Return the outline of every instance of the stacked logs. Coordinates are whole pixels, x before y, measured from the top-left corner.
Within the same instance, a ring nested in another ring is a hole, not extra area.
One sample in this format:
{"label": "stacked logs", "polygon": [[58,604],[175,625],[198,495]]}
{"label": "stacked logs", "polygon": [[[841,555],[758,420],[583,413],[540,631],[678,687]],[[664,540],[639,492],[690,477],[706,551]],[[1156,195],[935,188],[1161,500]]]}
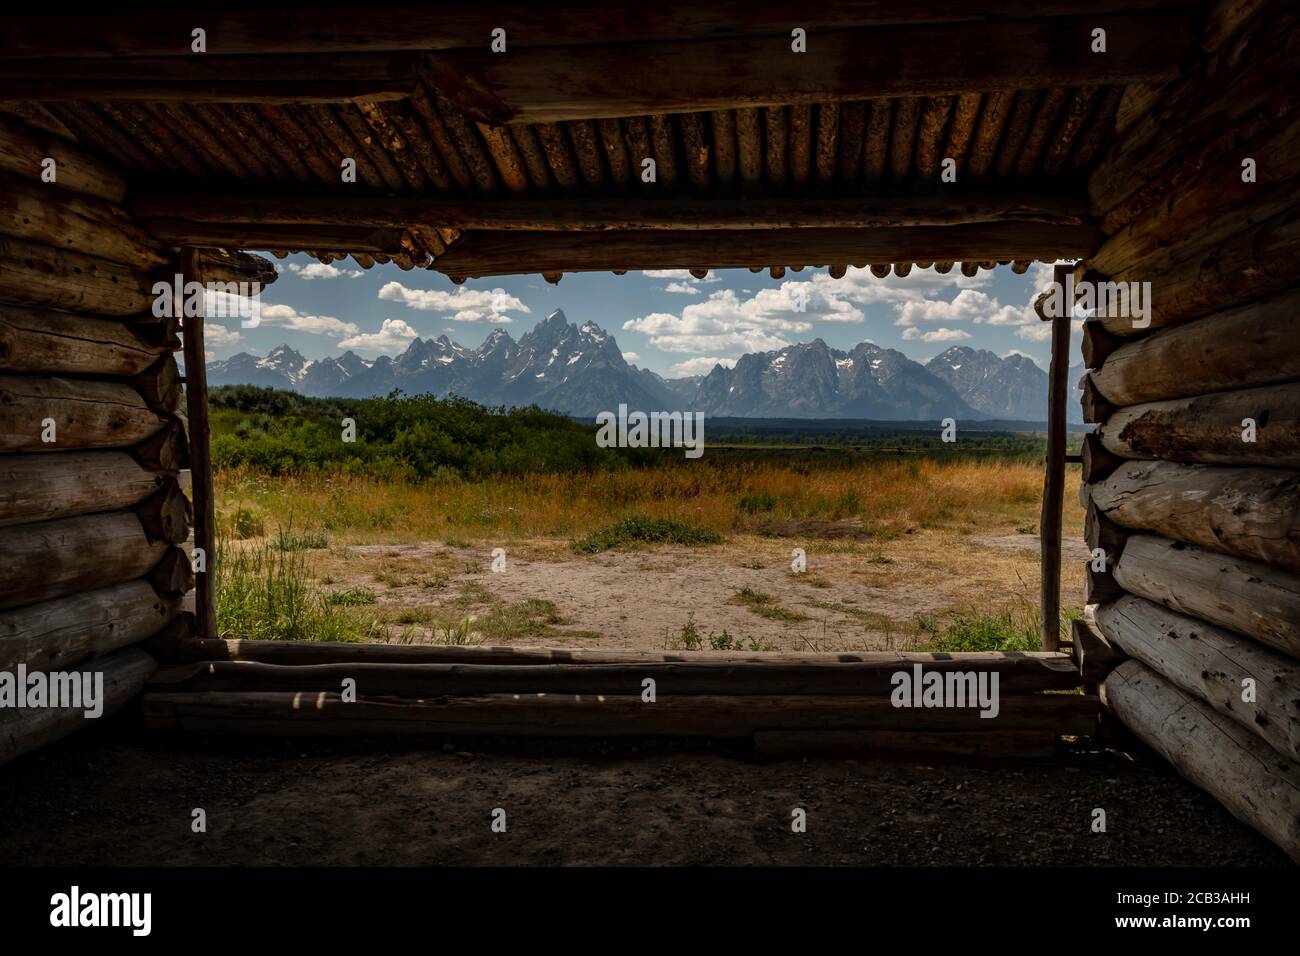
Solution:
{"label": "stacked logs", "polygon": [[1147,115],[1126,129],[1089,184],[1092,200],[1110,238],[1077,274],[1087,281],[1150,282],[1150,324],[1113,312],[1092,317],[1084,324],[1085,416],[1098,427],[1085,439],[1083,496],[1090,549],[1088,619],[1076,626],[1075,652],[1086,679],[1100,684],[1103,702],[1142,739],[1241,818],[1300,861],[1300,340],[1293,323],[1300,304],[1300,120],[1291,94],[1279,95],[1300,43],[1300,15],[1293,11],[1265,18],[1212,56],[1197,74],[1166,89]]}
{"label": "stacked logs", "polygon": [[[190,561],[180,546],[190,533],[191,509],[177,479],[188,457],[185,430],[179,416],[182,381],[173,352],[180,346],[176,320],[155,318],[150,291],[156,271],[174,271],[176,253],[154,243],[123,209],[126,185],[121,172],[75,143],[3,115],[0,126],[0,673],[88,670],[103,673],[107,713],[136,696],[157,664],[137,644],[182,621],[182,595],[191,585]],[[0,709],[0,763],[74,731],[86,723],[82,709]]]}

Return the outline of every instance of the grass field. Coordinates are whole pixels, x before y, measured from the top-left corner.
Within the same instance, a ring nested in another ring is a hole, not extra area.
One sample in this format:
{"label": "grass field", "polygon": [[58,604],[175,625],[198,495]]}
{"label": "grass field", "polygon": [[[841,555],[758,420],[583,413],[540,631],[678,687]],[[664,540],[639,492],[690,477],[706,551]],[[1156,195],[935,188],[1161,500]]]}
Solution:
{"label": "grass field", "polygon": [[[841,458],[818,466],[787,455],[766,462],[760,453],[651,466],[479,477],[381,478],[319,470],[273,475],[247,465],[223,468],[217,474],[219,628],[228,637],[693,649],[1023,649],[1037,647],[1037,528],[1042,472],[1022,454],[978,458]],[[1066,541],[1078,542],[1083,514],[1076,502],[1077,467],[1067,477]],[[1082,582],[1068,553],[1064,606],[1077,612]],[[806,571],[791,570],[795,548],[805,552]]]}

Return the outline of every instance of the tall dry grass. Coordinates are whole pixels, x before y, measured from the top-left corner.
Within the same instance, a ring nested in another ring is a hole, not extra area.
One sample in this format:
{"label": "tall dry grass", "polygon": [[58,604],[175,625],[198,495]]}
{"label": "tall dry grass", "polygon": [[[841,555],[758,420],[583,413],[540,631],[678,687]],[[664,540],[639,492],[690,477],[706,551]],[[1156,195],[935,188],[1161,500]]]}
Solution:
{"label": "tall dry grass", "polygon": [[[575,537],[632,516],[669,519],[720,533],[758,532],[775,523],[794,520],[851,521],[884,538],[919,529],[1030,530],[1037,525],[1042,479],[1041,467],[1015,460],[923,460],[863,462],[852,466],[806,470],[787,463],[710,463],[706,460],[682,466],[576,474],[547,474],[468,481],[454,479],[414,483],[350,476],[270,477],[244,469],[224,470],[216,476],[221,528],[229,537],[242,537],[241,528],[322,528],[356,542],[489,537]],[[1067,494],[1066,531],[1080,531],[1083,517],[1074,495]],[[1077,487],[1078,469],[1072,467],[1066,487]]]}

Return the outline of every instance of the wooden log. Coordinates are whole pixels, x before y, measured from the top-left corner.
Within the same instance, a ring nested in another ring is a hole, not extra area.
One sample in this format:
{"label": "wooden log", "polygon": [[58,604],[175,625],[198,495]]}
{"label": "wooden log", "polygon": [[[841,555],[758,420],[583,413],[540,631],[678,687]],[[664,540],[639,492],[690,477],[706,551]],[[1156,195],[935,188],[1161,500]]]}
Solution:
{"label": "wooden log", "polygon": [[1289,760],[1300,760],[1300,662],[1228,631],[1130,595],[1096,608],[1096,627],[1126,653],[1189,694],[1237,722]]}
{"label": "wooden log", "polygon": [[160,597],[145,579],[136,580],[0,612],[0,672],[12,671],[22,663],[30,669],[46,671],[63,670],[88,658],[101,656],[148,638],[162,629],[180,613],[179,597]]}
{"label": "wooden log", "polygon": [[[181,581],[172,573],[156,583],[163,592],[184,585],[183,590],[196,587],[197,628],[200,638],[216,638],[214,561],[215,557],[215,512],[210,443],[203,318],[202,314],[184,319],[184,351],[187,373],[186,396],[192,481],[194,537],[196,546],[207,555],[203,570],[194,575],[187,560]],[[198,251],[187,247],[182,253],[181,268],[188,281],[204,281]]]}
{"label": "wooden log", "polygon": [[1293,859],[1300,863],[1300,766],[1277,755],[1271,748],[1233,720],[1218,713],[1207,704],[1181,690],[1138,661],[1128,661],[1110,674],[1102,688],[1102,700],[1135,734],[1174,765],[1183,776],[1215,797],[1235,816],[1279,845]]}
{"label": "wooden log", "polygon": [[[1177,325],[1195,318],[1279,293],[1292,288],[1300,268],[1300,205],[1260,224],[1252,224],[1211,248],[1194,250],[1189,258],[1172,265],[1159,280],[1159,293],[1152,305],[1148,331]],[[1119,336],[1131,337],[1140,330],[1132,329],[1132,319],[1120,316],[1101,315],[1100,319],[1108,330]]]}
{"label": "wooden log", "polygon": [[42,161],[47,157],[55,160],[55,181],[59,188],[91,196],[117,204],[123,203],[127,194],[127,179],[118,167],[79,144],[6,116],[0,123],[0,170],[40,182],[42,171]]}
{"label": "wooden log", "polygon": [[1096,369],[1102,366],[1111,354],[1124,344],[1124,340],[1106,331],[1104,325],[1098,320],[1091,318],[1084,321],[1083,328],[1082,350],[1085,368]]}
{"label": "wooden log", "polygon": [[[720,36],[688,43],[655,41],[594,47],[515,48],[508,57],[494,54],[481,42],[468,49],[432,53],[427,63],[434,81],[473,119],[487,123],[531,123],[843,100],[944,95],[979,89],[1003,91],[1094,84],[1107,85],[1174,77],[1194,42],[1194,27],[1184,12],[1007,20],[819,32],[816,57],[789,56],[786,38]],[[1105,28],[1110,42],[1104,59],[1091,52],[1091,29]],[[625,77],[615,88],[607,82],[609,76]],[[629,61],[638,64],[634,76],[625,71]]]}
{"label": "wooden log", "polygon": [[162,428],[148,438],[128,450],[132,457],[146,470],[173,473],[189,468],[188,442],[181,421],[173,415],[166,419]]}
{"label": "wooden log", "polygon": [[166,479],[160,489],[133,509],[139,518],[150,542],[164,542],[170,544],[181,544],[189,538],[193,521],[193,513],[190,501],[185,496],[175,478]]}
{"label": "wooden log", "polygon": [[255,283],[263,287],[273,284],[278,277],[274,264],[262,256],[236,250],[222,249],[201,249],[199,255],[201,272],[206,282],[217,283],[234,282]]}
{"label": "wooden log", "polygon": [[[1001,192],[782,198],[580,198],[540,200],[412,196],[358,197],[313,193],[299,195],[157,190],[136,193],[130,207],[142,219],[184,220],[197,238],[207,236],[204,225],[331,226],[406,228],[415,225],[449,225],[461,229],[547,231],[615,231],[624,230],[868,228],[1015,221],[1077,225],[1089,221],[1085,204],[1076,197],[1045,192]],[[167,232],[172,238],[188,227],[178,224]]]}
{"label": "wooden log", "polygon": [[34,176],[0,172],[0,233],[54,248],[75,251],[142,270],[154,268],[166,262],[166,254],[119,206],[43,182]]}
{"label": "wooden log", "polygon": [[182,595],[194,589],[195,585],[195,577],[189,555],[179,547],[172,546],[165,549],[155,564],[148,572],[148,580],[159,593],[165,595]]}
{"label": "wooden log", "polygon": [[1089,500],[1106,519],[1126,529],[1151,531],[1162,536],[1215,551],[1259,561],[1300,574],[1300,473],[1267,468],[1235,468],[1183,464],[1167,461],[1124,462],[1106,479],[1088,487]]}
{"label": "wooden log", "polygon": [[142,467],[126,451],[89,451],[49,455],[33,454],[0,456],[0,526],[25,524],[100,512],[126,509],[140,503],[162,487],[165,478]]}
{"label": "wooden log", "polygon": [[[0,451],[55,451],[90,448],[127,447],[148,438],[163,426],[164,420],[148,407],[139,393],[125,383],[115,382],[0,374]],[[42,437],[48,419],[54,420],[54,442],[43,442]]]}
{"label": "wooden log", "polygon": [[[1263,221],[1289,207],[1295,200],[1294,178],[1300,174],[1300,125],[1288,116],[1208,163],[1190,180],[1110,237],[1090,259],[1090,265],[1101,273],[1112,275],[1135,273],[1147,276],[1164,272],[1170,263],[1188,258],[1185,248],[1202,248],[1220,241],[1246,225]],[[1243,182],[1242,159],[1250,156],[1257,160],[1255,179]]]}
{"label": "wooden log", "polygon": [[1086,505],[1084,529],[1084,538],[1090,550],[1094,552],[1099,548],[1105,555],[1105,566],[1112,569],[1118,561],[1127,538],[1127,533],[1125,529],[1109,519],[1090,499]]}
{"label": "wooden log", "polygon": [[1229,383],[1235,388],[1266,386],[1300,379],[1300,343],[1294,333],[1295,318],[1300,309],[1300,291],[1295,291],[1165,329],[1117,348],[1089,376],[1097,390],[1114,406],[1200,395],[1221,390]]}
{"label": "wooden log", "polygon": [[[369,696],[428,697],[506,693],[641,694],[645,678],[654,679],[659,698],[684,695],[890,695],[895,675],[911,667],[893,659],[855,663],[817,661],[588,663],[533,665],[350,662],[309,665],[285,665],[240,661],[210,661],[180,665],[157,674],[152,689],[171,691],[339,691],[345,678],[355,679],[358,693]],[[1047,690],[1072,690],[1078,686],[1078,675],[1068,661],[1055,658],[1003,657],[977,661],[935,658],[921,665],[925,672],[997,674],[1000,694],[1021,694]]]}
{"label": "wooden log", "polygon": [[[618,43],[650,39],[705,39],[720,35],[787,35],[790,21],[790,5],[778,0],[732,0],[703,4],[689,0],[665,0],[650,11],[634,0],[608,0],[596,8],[584,0],[564,0],[535,7],[480,0],[464,0],[432,6],[409,2],[390,4],[385,18],[359,18],[349,10],[322,5],[308,22],[300,18],[268,16],[266,8],[223,8],[204,13],[209,35],[225,54],[249,54],[451,49],[479,45],[495,26],[510,25],[510,47]],[[5,23],[5,52],[12,57],[180,56],[189,52],[188,43],[178,43],[176,36],[188,37],[192,19],[179,10],[157,8],[146,18],[125,22],[112,13],[21,12],[12,13]],[[817,29],[1032,17],[1058,17],[1082,13],[1183,8],[1179,0],[1081,2],[1077,0],[941,0],[923,5],[891,0],[866,7],[850,0],[828,0],[818,8]]]}
{"label": "wooden log", "polygon": [[39,61],[0,59],[0,99],[128,101],[203,103],[323,103],[407,98],[418,84],[419,58],[415,53],[378,53],[337,54],[311,53],[265,57],[215,54],[127,58],[50,58]]}
{"label": "wooden log", "polygon": [[0,553],[6,556],[0,566],[0,608],[12,608],[141,577],[155,565],[166,549],[166,544],[149,542],[138,517],[130,511],[117,511],[62,519],[36,524],[0,528]]}
{"label": "wooden log", "polygon": [[[44,707],[9,711],[0,715],[0,764],[6,763],[24,754],[54,742],[94,722],[86,717],[86,708],[67,708]],[[136,648],[124,648],[81,669],[83,673],[102,674],[102,714],[97,720],[116,713],[138,696],[145,681],[157,665],[150,655]]]}
{"label": "wooden log", "polygon": [[1239,153],[1242,145],[1286,116],[1296,106],[1295,89],[1291,83],[1300,42],[1295,26],[1300,17],[1295,10],[1280,10],[1267,30],[1254,31],[1241,43],[1236,43],[1197,63],[1188,79],[1172,83],[1102,158],[1089,180],[1089,192],[1095,211],[1106,213],[1105,228],[1111,234],[1167,197],[1174,196],[1203,168],[1223,156]]}
{"label": "wooden log", "polygon": [[1081,455],[1082,461],[1082,479],[1084,487],[1102,480],[1114,471],[1125,459],[1107,450],[1096,431],[1085,434]]}
{"label": "wooden log", "polygon": [[[1300,468],[1300,382],[1126,406],[1115,411],[1097,431],[1102,443],[1112,454],[1131,459],[1158,459],[1187,462]],[[1246,421],[1254,422],[1254,441],[1243,440],[1249,433]]]}
{"label": "wooden log", "polygon": [[174,414],[179,408],[182,394],[181,375],[176,361],[172,353],[167,352],[145,371],[131,378],[130,382],[132,386],[141,396],[149,407],[160,414]]}
{"label": "wooden log", "polygon": [[871,757],[890,755],[911,758],[921,755],[931,758],[962,758],[1030,760],[1051,758],[1056,753],[1057,735],[1049,731],[930,732],[817,730],[813,731],[757,731],[753,736],[755,757],[761,760],[802,759],[810,757]]}
{"label": "wooden log", "polygon": [[869,229],[731,230],[676,230],[546,234],[506,231],[467,231],[458,245],[439,258],[434,268],[454,278],[552,271],[574,272],[668,268],[746,268],[751,264],[777,262],[789,265],[819,265],[835,262],[874,262],[1009,259],[1026,257],[1071,258],[1086,256],[1099,237],[1093,227],[1034,223],[979,223],[937,227],[908,227]]}
{"label": "wooden log", "polygon": [[157,361],[165,350],[157,336],[149,336],[147,328],[112,319],[90,318],[63,312],[0,304],[0,369],[13,372],[118,376],[133,376],[142,373]]}
{"label": "wooden log", "polygon": [[1037,652],[962,652],[940,655],[918,652],[879,651],[865,652],[744,652],[716,651],[640,651],[488,645],[410,645],[300,641],[198,640],[187,645],[183,661],[223,660],[299,666],[340,663],[545,665],[564,664],[632,664],[678,662],[707,662],[864,663],[905,667],[918,663],[928,666],[938,660],[951,659],[973,669],[1022,666],[999,663],[1007,659],[1043,661],[1042,667],[1055,671],[1070,665],[1066,654]]}
{"label": "wooden log", "polygon": [[640,695],[487,695],[420,700],[360,697],[347,704],[336,694],[301,692],[148,692],[142,700],[146,725],[152,728],[215,733],[366,735],[434,734],[528,736],[643,737],[657,735],[723,737],[748,737],[758,730],[871,729],[930,731],[949,730],[1033,730],[1087,736],[1095,730],[1098,712],[1096,697],[1061,694],[1010,696],[1001,699],[999,716],[981,719],[978,708],[898,708],[885,697],[835,696],[685,696],[660,698],[654,703],[643,703]]}
{"label": "wooden log", "polygon": [[1124,588],[1117,579],[1111,568],[1103,570],[1097,570],[1090,561],[1086,566],[1084,591],[1085,599],[1085,604],[1097,604],[1120,597],[1124,592]]}
{"label": "wooden log", "polygon": [[157,218],[140,220],[141,226],[153,237],[172,246],[218,246],[264,248],[273,247],[348,254],[358,252],[396,256],[402,251],[402,230],[365,227],[299,226],[244,224],[195,223],[174,219]]}
{"label": "wooden log", "polygon": [[1115,410],[1115,406],[1102,396],[1092,380],[1091,373],[1086,373],[1081,382],[1081,390],[1082,394],[1080,400],[1084,421],[1088,423],[1101,423],[1106,421]]}
{"label": "wooden log", "polygon": [[142,275],[124,266],[81,253],[0,237],[0,301],[113,316],[124,316],[146,311],[154,300]]}
{"label": "wooden log", "polygon": [[1072,657],[1085,685],[1095,686],[1101,684],[1112,670],[1128,658],[1126,653],[1112,643],[1097,625],[1085,620],[1076,619],[1072,623],[1072,634],[1073,640]]}
{"label": "wooden log", "polygon": [[1131,535],[1115,570],[1115,579],[1124,590],[1177,611],[1245,634],[1295,657],[1300,657],[1300,577],[1259,562],[1225,555],[1151,535]]}

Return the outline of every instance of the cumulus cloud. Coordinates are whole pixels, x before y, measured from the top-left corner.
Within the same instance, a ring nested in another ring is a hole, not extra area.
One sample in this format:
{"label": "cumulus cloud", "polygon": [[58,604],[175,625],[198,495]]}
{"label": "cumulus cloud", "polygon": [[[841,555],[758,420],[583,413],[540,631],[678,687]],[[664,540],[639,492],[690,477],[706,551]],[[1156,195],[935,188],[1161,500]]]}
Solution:
{"label": "cumulus cloud", "polygon": [[669,269],[665,270],[643,270],[643,275],[650,278],[675,280],[670,282],[662,290],[666,292],[681,294],[699,294],[702,290],[696,287],[702,284],[710,284],[722,281],[721,277],[711,270],[702,278],[697,278],[685,269]]}
{"label": "cumulus cloud", "polygon": [[663,288],[664,292],[680,294],[695,295],[701,294],[701,289],[688,283],[673,281]]}
{"label": "cumulus cloud", "polygon": [[653,313],[625,322],[622,328],[647,334],[654,346],[670,352],[737,353],[778,349],[790,344],[787,335],[808,333],[816,322],[861,322],[865,316],[861,310],[832,291],[804,282],[787,282],[775,289],[763,289],[744,299],[731,289],[717,290],[704,301],[688,304],[679,314]]}
{"label": "cumulus cloud", "polygon": [[709,374],[715,366],[720,365],[726,368],[731,368],[735,366],[737,360],[733,359],[701,356],[685,360],[670,366],[667,370],[667,377],[686,377]]}
{"label": "cumulus cloud", "polygon": [[621,354],[624,360],[630,363],[634,363],[640,360],[640,356],[635,351],[623,351]]}
{"label": "cumulus cloud", "polygon": [[283,304],[275,304],[261,306],[260,326],[269,327],[282,327],[290,330],[314,334],[335,335],[351,335],[359,332],[359,327],[354,323],[345,321],[329,316],[299,313],[293,307]]}
{"label": "cumulus cloud", "polygon": [[379,332],[355,335],[338,343],[341,348],[363,351],[383,352],[404,349],[417,335],[417,331],[401,319],[385,319]]}
{"label": "cumulus cloud", "polygon": [[509,312],[530,313],[530,309],[521,300],[499,288],[491,290],[469,289],[461,286],[452,292],[408,288],[396,281],[389,281],[378,292],[379,300],[399,302],[414,310],[448,313],[451,321],[472,322],[511,323],[511,319],[503,313]]}
{"label": "cumulus cloud", "polygon": [[205,322],[203,331],[205,345],[214,348],[219,348],[227,345],[231,345],[241,341],[243,337],[241,331],[233,330],[218,324]]}
{"label": "cumulus cloud", "polygon": [[963,330],[957,329],[940,328],[929,331],[923,333],[918,327],[912,326],[905,329],[901,337],[907,341],[920,341],[926,343],[942,343],[962,341],[972,338],[971,334]]}
{"label": "cumulus cloud", "polygon": [[341,269],[332,264],[316,262],[305,265],[294,263],[288,263],[289,270],[304,280],[347,278],[356,278],[362,276],[364,272],[358,269]]}

